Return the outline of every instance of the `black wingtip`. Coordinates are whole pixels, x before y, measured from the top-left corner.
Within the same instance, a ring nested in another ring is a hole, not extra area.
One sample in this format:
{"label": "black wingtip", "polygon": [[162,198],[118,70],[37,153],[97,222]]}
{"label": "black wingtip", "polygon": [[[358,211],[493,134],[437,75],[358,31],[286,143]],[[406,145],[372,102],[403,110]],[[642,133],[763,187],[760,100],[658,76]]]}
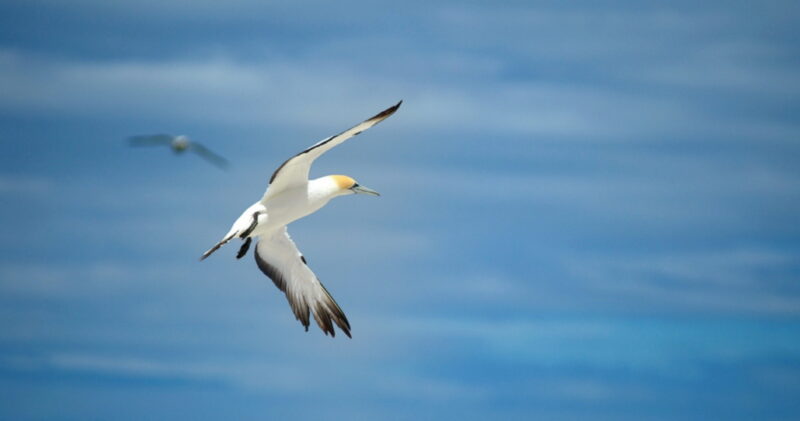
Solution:
{"label": "black wingtip", "polygon": [[397,111],[402,104],[403,102],[403,100],[399,100],[396,104],[384,111],[386,112],[390,115]]}
{"label": "black wingtip", "polygon": [[404,101],[400,100],[398,103],[384,110],[367,120],[368,121],[378,120],[382,120],[390,116],[395,113],[402,103]]}
{"label": "black wingtip", "polygon": [[218,168],[222,170],[227,171],[231,168],[231,163],[227,159],[220,157],[219,158],[218,162],[215,163]]}
{"label": "black wingtip", "polygon": [[219,163],[212,162],[212,166],[213,165],[220,170],[225,171],[229,171],[230,169],[230,164],[226,161],[224,162],[217,162]]}

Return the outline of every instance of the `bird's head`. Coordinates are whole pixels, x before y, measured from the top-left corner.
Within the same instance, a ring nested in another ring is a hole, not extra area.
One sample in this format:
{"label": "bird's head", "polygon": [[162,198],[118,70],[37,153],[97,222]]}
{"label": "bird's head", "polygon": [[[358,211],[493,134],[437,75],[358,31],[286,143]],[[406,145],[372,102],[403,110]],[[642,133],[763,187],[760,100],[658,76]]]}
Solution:
{"label": "bird's head", "polygon": [[189,148],[190,142],[187,136],[183,135],[179,135],[174,138],[171,144],[172,147],[175,152],[182,152]]}
{"label": "bird's head", "polygon": [[333,175],[326,177],[331,180],[338,189],[336,193],[337,195],[360,194],[364,194],[376,196],[381,196],[378,192],[360,185],[355,179],[345,175]]}

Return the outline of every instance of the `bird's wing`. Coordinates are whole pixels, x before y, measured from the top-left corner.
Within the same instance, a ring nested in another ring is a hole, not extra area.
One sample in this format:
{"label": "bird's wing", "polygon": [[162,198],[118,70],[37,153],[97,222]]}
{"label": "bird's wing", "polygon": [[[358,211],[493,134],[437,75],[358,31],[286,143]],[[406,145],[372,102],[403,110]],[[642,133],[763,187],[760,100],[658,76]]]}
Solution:
{"label": "bird's wing", "polygon": [[302,185],[308,181],[309,171],[314,160],[335,146],[373,126],[392,115],[401,106],[402,100],[396,104],[355,126],[336,135],[328,137],[310,147],[284,162],[272,175],[269,186],[265,194],[264,199],[289,188]]}
{"label": "bird's wing", "polygon": [[197,142],[191,142],[189,148],[208,161],[222,169],[226,169],[229,164],[227,160],[221,156],[213,152],[207,148],[203,145]]}
{"label": "bird's wing", "polygon": [[128,141],[131,146],[149,146],[166,145],[170,145],[175,136],[167,134],[155,134],[153,135],[142,135],[129,137]]}
{"label": "bird's wing", "polygon": [[297,319],[304,325],[307,331],[310,323],[309,313],[313,311],[313,316],[320,328],[327,334],[335,336],[333,321],[350,338],[350,324],[342,310],[307,265],[305,259],[299,251],[284,227],[269,237],[259,239],[254,255],[258,266],[275,284],[280,290],[284,292]]}

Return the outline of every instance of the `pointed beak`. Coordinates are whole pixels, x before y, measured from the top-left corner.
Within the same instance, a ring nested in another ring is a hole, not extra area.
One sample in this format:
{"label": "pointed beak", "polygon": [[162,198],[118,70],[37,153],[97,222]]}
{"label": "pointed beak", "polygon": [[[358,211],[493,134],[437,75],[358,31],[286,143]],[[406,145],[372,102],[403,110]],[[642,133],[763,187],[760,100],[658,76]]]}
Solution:
{"label": "pointed beak", "polygon": [[380,196],[378,192],[363,186],[357,184],[350,188],[355,194],[365,194],[369,195]]}

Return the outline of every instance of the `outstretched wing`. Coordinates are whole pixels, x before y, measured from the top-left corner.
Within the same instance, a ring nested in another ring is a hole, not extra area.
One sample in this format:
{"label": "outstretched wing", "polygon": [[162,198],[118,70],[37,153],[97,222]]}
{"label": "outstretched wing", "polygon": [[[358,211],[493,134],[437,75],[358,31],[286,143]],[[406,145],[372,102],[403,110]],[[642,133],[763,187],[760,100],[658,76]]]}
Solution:
{"label": "outstretched wing", "polygon": [[207,148],[203,145],[197,142],[190,142],[190,149],[211,163],[223,169],[227,168],[229,164],[227,160],[221,156],[213,152]]}
{"label": "outstretched wing", "polygon": [[270,184],[263,199],[287,189],[305,184],[308,180],[309,170],[314,160],[335,146],[373,126],[392,115],[401,106],[402,100],[396,104],[359,124],[339,134],[326,138],[284,162],[273,174],[270,180]]}
{"label": "outstretched wing", "polygon": [[151,146],[166,145],[170,145],[174,138],[174,136],[167,134],[155,134],[153,135],[142,135],[129,137],[128,141],[131,146]]}
{"label": "outstretched wing", "polygon": [[262,238],[257,245],[254,255],[258,266],[275,284],[280,290],[284,292],[297,319],[304,325],[307,331],[310,323],[309,313],[313,311],[313,316],[320,328],[327,334],[335,336],[333,322],[350,338],[350,325],[342,310],[307,265],[305,259],[299,251],[284,227],[268,238]]}

